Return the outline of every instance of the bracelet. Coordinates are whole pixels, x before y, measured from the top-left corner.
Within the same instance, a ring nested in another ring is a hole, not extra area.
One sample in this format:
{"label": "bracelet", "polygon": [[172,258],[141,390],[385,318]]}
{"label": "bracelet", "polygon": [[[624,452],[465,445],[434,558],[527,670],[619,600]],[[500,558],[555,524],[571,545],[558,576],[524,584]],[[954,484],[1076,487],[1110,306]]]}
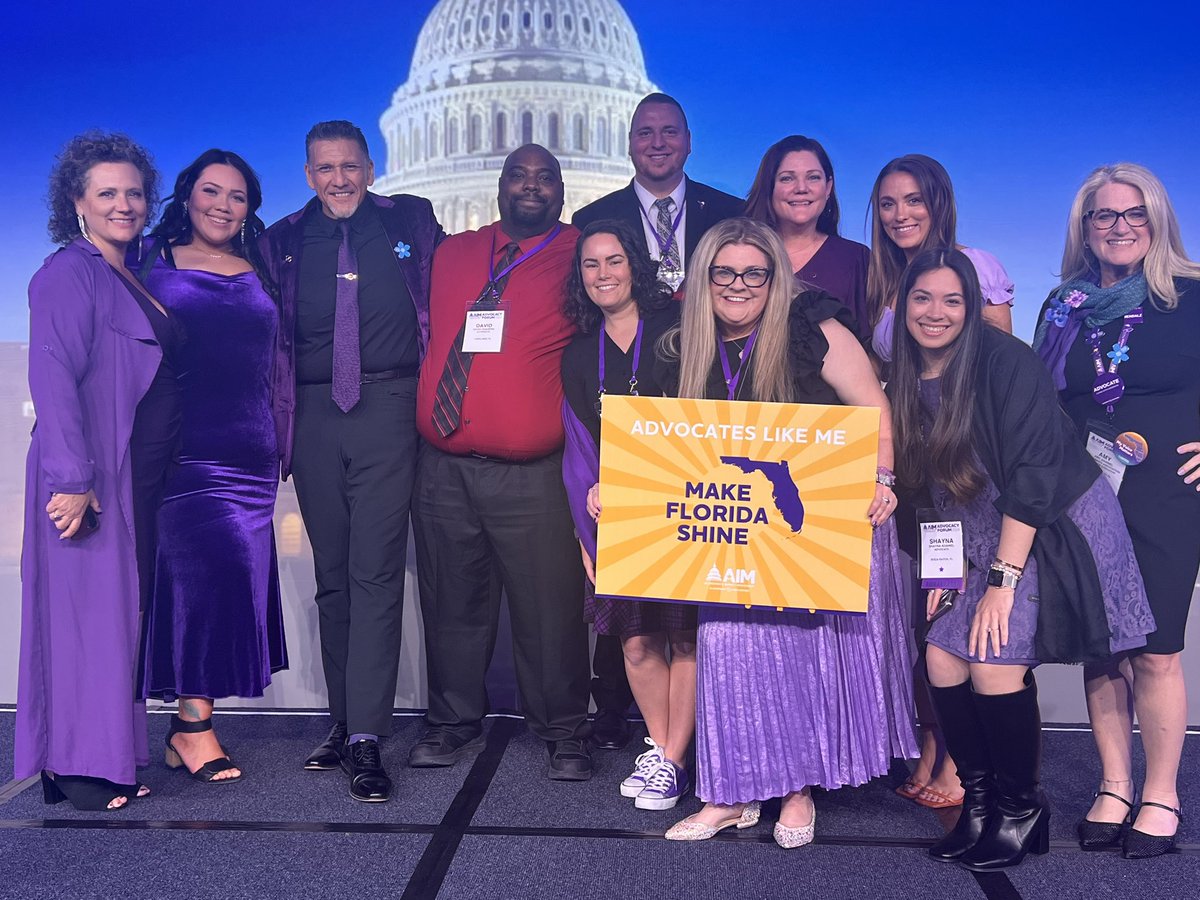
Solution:
{"label": "bracelet", "polygon": [[1013,564],[996,557],[990,564],[990,568],[994,568],[1009,572],[1018,577],[1022,576],[1024,571],[1024,567]]}
{"label": "bracelet", "polygon": [[890,488],[894,487],[896,483],[896,476],[892,470],[883,466],[878,466],[876,472],[875,481],[879,484],[886,486]]}

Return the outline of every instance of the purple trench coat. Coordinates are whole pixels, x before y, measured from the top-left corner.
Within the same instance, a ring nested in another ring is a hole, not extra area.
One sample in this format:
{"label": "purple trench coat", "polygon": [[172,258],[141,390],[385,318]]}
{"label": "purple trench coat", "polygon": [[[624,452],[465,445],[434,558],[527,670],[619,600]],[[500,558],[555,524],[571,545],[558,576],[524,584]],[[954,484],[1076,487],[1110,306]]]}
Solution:
{"label": "purple trench coat", "polygon": [[[146,316],[96,248],[81,238],[49,257],[30,283],[29,385],[37,416],[26,468],[22,579],[22,612],[14,774],[20,780],[47,769],[57,773],[94,776],[125,784],[135,783],[135,765],[148,763],[145,706],[135,702],[134,682],[139,648],[139,619],[129,444],[136,408],[154,378],[162,355]],[[100,530],[81,541],[61,541],[44,508],[52,492],[82,493],[93,487],[103,510]]]}

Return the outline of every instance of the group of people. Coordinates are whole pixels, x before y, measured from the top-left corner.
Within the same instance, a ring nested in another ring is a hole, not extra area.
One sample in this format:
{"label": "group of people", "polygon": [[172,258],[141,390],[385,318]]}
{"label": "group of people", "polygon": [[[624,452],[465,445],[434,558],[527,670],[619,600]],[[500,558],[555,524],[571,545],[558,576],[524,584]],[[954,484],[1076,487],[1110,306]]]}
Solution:
{"label": "group of people", "polygon": [[[315,561],[321,652],[333,727],[303,766],[345,772],[354,800],[387,801],[393,788],[378,747],[389,731],[399,654],[408,523],[413,522],[428,679],[427,731],[408,753],[410,767],[450,766],[479,751],[502,591],[508,598],[522,713],[547,748],[547,776],[567,782],[591,778],[593,749],[625,746],[632,700],[646,721],[646,747],[617,789],[639,809],[670,809],[693,788],[705,807],[666,831],[676,841],[757,825],[763,800],[783,799],[774,839],[789,848],[812,841],[816,815],[810,789],[858,785],[887,772],[894,757],[918,759],[900,794],[929,806],[962,806],[957,825],[929,854],[982,871],[1047,850],[1049,810],[1040,787],[1040,724],[1033,667],[1044,662],[1081,662],[1103,779],[1079,826],[1080,846],[1148,857],[1172,850],[1181,816],[1176,781],[1187,714],[1179,652],[1200,557],[1200,266],[1187,260],[1167,194],[1151,172],[1129,163],[1098,168],[1080,188],[1070,215],[1061,286],[1046,300],[1032,349],[1009,334],[1014,286],[995,256],[957,243],[954,192],[945,169],[922,154],[891,160],[871,188],[872,247],[841,238],[833,165],[817,140],[793,134],[767,150],[745,201],[685,176],[692,139],[682,107],[666,94],[649,94],[635,109],[628,136],[634,181],[561,222],[565,188],[557,159],[538,144],[514,149],[499,172],[497,223],[446,237],[426,199],[371,194],[374,171],[363,132],[347,121],[320,122],[307,134],[305,174],[316,196],[302,209],[264,229],[258,177],[236,153],[210,149],[182,172],[157,224],[143,237],[158,183],[147,153],[122,135],[86,134],[69,143],[52,175],[50,236],[61,245],[31,282],[30,386],[37,415],[27,471],[16,777],[41,775],[47,803],[67,798],[80,809],[120,809],[148,791],[135,770],[148,762],[144,698],[179,700],[166,740],[166,762],[209,784],[233,783],[243,774],[211,729],[214,699],[259,696],[286,661],[271,523],[277,470],[294,481]],[[873,406],[881,410],[868,614],[855,616],[632,601],[593,593],[602,397],[607,394]],[[918,507],[961,527],[967,564],[957,589],[922,591],[914,574]],[[1139,797],[1132,768],[1132,712],[1140,722],[1148,765]]]}

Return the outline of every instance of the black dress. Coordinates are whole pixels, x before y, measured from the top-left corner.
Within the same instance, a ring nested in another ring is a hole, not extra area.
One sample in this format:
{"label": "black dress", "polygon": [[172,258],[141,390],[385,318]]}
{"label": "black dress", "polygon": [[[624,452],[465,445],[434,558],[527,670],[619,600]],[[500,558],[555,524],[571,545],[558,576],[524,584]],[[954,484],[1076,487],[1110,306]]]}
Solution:
{"label": "black dress", "polygon": [[[1176,310],[1164,313],[1148,302],[1143,305],[1144,320],[1128,337],[1129,359],[1117,369],[1126,384],[1124,396],[1114,407],[1111,424],[1117,432],[1134,431],[1146,438],[1149,451],[1143,463],[1127,468],[1118,494],[1157,626],[1142,652],[1173,653],[1183,650],[1186,619],[1200,564],[1200,493],[1176,472],[1187,457],[1176,452],[1179,445],[1200,440],[1200,281],[1176,279],[1180,295]],[[1088,420],[1108,421],[1107,413],[1091,396],[1095,373],[1085,325],[1068,353],[1065,368],[1066,388],[1060,392],[1060,400],[1085,440]],[[1119,318],[1102,328],[1101,350],[1105,353],[1116,341],[1123,323]]]}
{"label": "black dress", "polygon": [[179,354],[185,340],[182,328],[175,317],[166,315],[151,302],[142,291],[120,276],[133,297],[145,314],[162,350],[162,360],[154,379],[137,406],[130,441],[130,456],[133,496],[133,514],[139,587],[140,609],[146,610],[153,583],[153,573],[157,544],[157,513],[162,502],[167,470],[177,448],[181,417],[180,391],[177,370]]}
{"label": "black dress", "polygon": [[[585,584],[584,619],[593,625],[597,635],[614,635],[622,638],[671,631],[688,631],[696,629],[696,611],[694,607],[682,604],[595,597],[592,584]],[[598,333],[577,335],[564,351],[562,366],[564,398],[571,413],[587,430],[598,448],[600,439],[601,420],[598,407],[599,377],[599,346]],[[645,319],[637,376],[637,392],[639,396],[664,396],[656,377],[655,350],[661,336],[679,320],[679,305],[673,301],[668,307]],[[614,395],[629,395],[633,364],[634,344],[625,353],[605,334],[605,392]]]}

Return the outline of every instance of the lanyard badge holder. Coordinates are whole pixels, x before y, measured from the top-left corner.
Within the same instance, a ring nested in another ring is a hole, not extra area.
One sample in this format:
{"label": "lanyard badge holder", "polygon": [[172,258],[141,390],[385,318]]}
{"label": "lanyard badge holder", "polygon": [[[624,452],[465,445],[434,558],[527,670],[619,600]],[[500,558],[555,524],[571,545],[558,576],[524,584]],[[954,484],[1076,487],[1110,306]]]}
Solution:
{"label": "lanyard badge holder", "polygon": [[921,588],[925,590],[941,589],[943,593],[938,604],[929,619],[931,623],[951,609],[960,591],[966,586],[967,561],[963,521],[945,519],[937,509],[917,509],[919,537],[919,551],[918,570]]}
{"label": "lanyard badge holder", "polygon": [[1118,373],[1120,366],[1130,358],[1129,342],[1132,332],[1143,320],[1143,310],[1139,307],[1125,314],[1118,339],[1106,355],[1110,361],[1106,367],[1101,354],[1102,331],[1097,328],[1088,333],[1085,339],[1091,349],[1092,362],[1096,373],[1092,394],[1096,402],[1106,410],[1107,420],[1092,419],[1087,422],[1087,449],[1100,468],[1103,475],[1115,493],[1119,492],[1128,467],[1140,464],[1148,457],[1148,443],[1143,436],[1133,431],[1118,432],[1112,424],[1113,410],[1123,397],[1125,389],[1124,379]]}

